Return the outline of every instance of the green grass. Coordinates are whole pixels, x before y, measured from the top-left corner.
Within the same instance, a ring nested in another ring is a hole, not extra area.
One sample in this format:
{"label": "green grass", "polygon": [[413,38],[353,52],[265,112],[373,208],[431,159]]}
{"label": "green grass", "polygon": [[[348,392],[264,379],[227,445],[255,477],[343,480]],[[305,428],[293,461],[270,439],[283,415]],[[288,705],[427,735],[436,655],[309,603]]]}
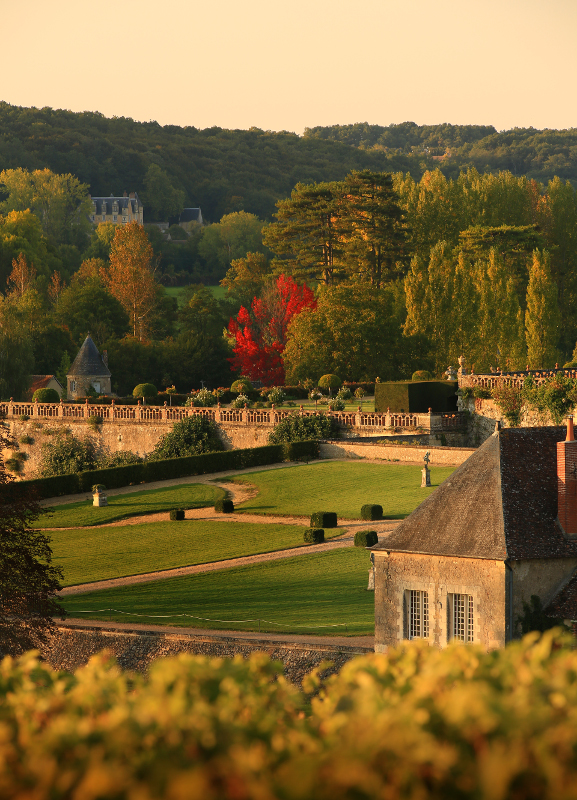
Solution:
{"label": "green grass", "polygon": [[[352,548],[261,563],[257,565],[165,580],[62,598],[62,603],[72,617],[180,626],[199,627],[220,630],[259,630],[259,618],[262,632],[299,633],[326,635],[371,635],[374,631],[374,593],[367,591],[369,560],[367,551]],[[139,617],[110,612],[83,614],[77,612],[109,608],[143,615]],[[346,623],[346,627],[322,627],[336,623]],[[190,617],[178,617],[186,613]]]}
{"label": "green grass", "polygon": [[451,467],[432,467],[431,472],[431,489],[421,489],[421,467],[414,465],[335,462],[329,462],[247,474],[232,480],[254,484],[259,489],[259,495],[235,507],[238,512],[277,515],[309,515],[317,511],[335,511],[339,518],[359,519],[362,505],[371,503],[382,505],[384,516],[393,519],[405,518],[443,481],[455,470]]}
{"label": "green grass", "polygon": [[213,297],[217,300],[225,299],[228,295],[228,291],[227,287],[222,286],[218,285],[219,286],[209,286],[205,287],[213,294]]}
{"label": "green grass", "polygon": [[183,293],[187,287],[179,286],[181,287],[164,287],[165,294],[170,297],[173,297],[177,299],[178,308],[180,309],[184,304],[184,298]]}
{"label": "green grass", "polygon": [[56,506],[51,513],[42,515],[35,527],[44,528],[77,527],[104,524],[129,517],[181,508],[196,508],[214,505],[215,501],[225,496],[225,491],[212,485],[198,484],[185,484],[181,485],[118,495],[108,497],[109,506],[100,508],[92,506],[92,499]]}
{"label": "green grass", "polygon": [[[147,523],[89,530],[50,531],[54,563],[64,569],[64,586],[114,578],[268,552],[303,545],[304,527],[290,525],[247,523],[213,520],[186,520],[182,521]],[[343,533],[336,530],[326,531],[327,537]]]}
{"label": "green grass", "polygon": [[[328,406],[319,404],[315,408],[315,402],[308,400],[303,400],[299,399],[295,401],[298,406],[303,405],[304,410],[315,410],[319,412],[328,412]],[[374,397],[369,397],[368,399],[364,399],[362,405],[362,412],[365,413],[374,412]],[[346,403],[344,411],[347,412],[356,412],[359,405],[359,401],[355,399],[354,400]]]}

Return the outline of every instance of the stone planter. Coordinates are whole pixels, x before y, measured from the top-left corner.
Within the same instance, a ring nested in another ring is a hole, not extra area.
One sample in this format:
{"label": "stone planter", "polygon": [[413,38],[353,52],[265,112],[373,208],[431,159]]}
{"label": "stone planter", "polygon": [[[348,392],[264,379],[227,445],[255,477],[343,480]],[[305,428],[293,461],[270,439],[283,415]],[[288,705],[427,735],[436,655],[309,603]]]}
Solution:
{"label": "stone planter", "polygon": [[108,506],[107,496],[106,496],[105,492],[93,492],[93,507],[99,507]]}

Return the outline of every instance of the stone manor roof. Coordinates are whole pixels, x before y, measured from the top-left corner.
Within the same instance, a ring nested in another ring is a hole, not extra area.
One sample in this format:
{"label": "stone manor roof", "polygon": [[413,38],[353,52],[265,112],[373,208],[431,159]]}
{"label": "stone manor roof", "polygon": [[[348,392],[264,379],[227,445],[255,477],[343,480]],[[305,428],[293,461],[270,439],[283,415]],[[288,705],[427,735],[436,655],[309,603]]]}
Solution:
{"label": "stone manor roof", "polygon": [[81,376],[110,377],[111,373],[103,361],[96,346],[88,334],[66,376]]}
{"label": "stone manor roof", "polygon": [[566,538],[557,522],[557,443],[565,439],[567,429],[562,427],[519,428],[505,429],[495,433],[404,521],[385,539],[373,547],[374,551],[392,551],[501,560],[518,560],[534,558],[577,558],[577,541]]}

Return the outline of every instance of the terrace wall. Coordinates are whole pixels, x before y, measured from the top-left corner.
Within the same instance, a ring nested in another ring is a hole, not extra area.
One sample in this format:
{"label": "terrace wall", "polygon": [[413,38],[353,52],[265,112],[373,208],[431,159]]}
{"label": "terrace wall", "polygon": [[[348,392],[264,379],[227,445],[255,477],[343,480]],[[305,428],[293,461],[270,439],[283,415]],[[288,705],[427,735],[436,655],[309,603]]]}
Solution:
{"label": "terrace wall", "polygon": [[324,661],[332,662],[327,674],[337,673],[344,664],[358,654],[374,652],[372,647],[358,647],[347,645],[322,645],[295,643],[254,638],[238,638],[228,635],[172,633],[157,632],[153,630],[128,630],[82,627],[60,624],[56,632],[41,649],[42,655],[53,668],[72,671],[85,664],[91,656],[106,649],[116,658],[123,669],[144,672],[156,658],[176,655],[180,653],[231,658],[236,655],[247,657],[254,652],[265,652],[273,659],[282,661],[285,669],[285,676],[295,684],[299,685],[305,675]]}
{"label": "terrace wall", "polygon": [[[294,412],[294,409],[253,409],[162,407],[141,405],[133,406],[58,403],[51,404],[0,402],[0,413],[17,441],[23,436],[32,437],[34,444],[20,444],[19,449],[27,455],[20,477],[31,477],[39,467],[42,445],[52,437],[68,430],[79,438],[91,438],[100,452],[107,453],[129,451],[143,456],[152,451],[159,440],[176,422],[193,415],[203,415],[215,421],[225,448],[232,449],[263,446],[268,443],[268,436],[276,424]],[[364,438],[402,433],[460,437],[466,415],[453,413],[401,414],[384,414],[353,412],[333,412],[333,416],[340,428],[342,437]],[[102,417],[102,424],[95,427],[89,424],[90,416]],[[299,414],[310,415],[315,412],[300,409]]]}

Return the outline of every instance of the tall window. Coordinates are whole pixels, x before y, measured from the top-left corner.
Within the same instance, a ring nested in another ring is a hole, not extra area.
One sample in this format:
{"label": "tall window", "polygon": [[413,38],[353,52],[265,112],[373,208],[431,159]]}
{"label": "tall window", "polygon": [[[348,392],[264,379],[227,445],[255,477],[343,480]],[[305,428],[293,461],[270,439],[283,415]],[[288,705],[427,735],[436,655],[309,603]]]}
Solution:
{"label": "tall window", "polygon": [[454,639],[465,642],[472,642],[474,639],[474,622],[473,599],[472,595],[460,594],[450,594],[448,607],[449,619],[449,639]]}
{"label": "tall window", "polygon": [[405,638],[409,639],[424,638],[428,638],[429,634],[429,615],[428,592],[419,590],[407,590],[405,593]]}

